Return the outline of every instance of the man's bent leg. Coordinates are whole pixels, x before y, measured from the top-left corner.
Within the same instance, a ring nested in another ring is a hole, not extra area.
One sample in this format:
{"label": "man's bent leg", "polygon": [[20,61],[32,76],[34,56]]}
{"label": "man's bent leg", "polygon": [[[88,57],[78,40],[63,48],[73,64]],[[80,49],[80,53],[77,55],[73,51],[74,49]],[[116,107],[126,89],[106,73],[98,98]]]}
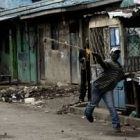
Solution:
{"label": "man's bent leg", "polygon": [[88,120],[88,121],[93,122],[93,119],[92,114],[94,109],[98,104],[102,97],[103,92],[102,94],[101,90],[97,89],[94,85],[92,85],[91,94],[92,94],[91,99],[88,103],[88,105],[86,107],[85,111],[85,115]]}
{"label": "man's bent leg", "polygon": [[81,78],[80,91],[80,92],[79,98],[83,103],[86,95],[86,71],[85,70],[81,70]]}
{"label": "man's bent leg", "polygon": [[113,93],[114,92],[110,91],[108,92],[103,95],[103,99],[110,113],[112,124],[114,129],[115,128],[120,128],[120,120],[115,107],[114,105],[113,98]]}

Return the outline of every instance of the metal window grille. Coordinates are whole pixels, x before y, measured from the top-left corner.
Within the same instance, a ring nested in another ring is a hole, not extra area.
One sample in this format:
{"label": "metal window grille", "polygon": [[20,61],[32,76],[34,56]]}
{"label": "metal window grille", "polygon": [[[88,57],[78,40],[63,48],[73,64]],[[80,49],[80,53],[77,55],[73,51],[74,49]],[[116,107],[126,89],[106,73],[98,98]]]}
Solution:
{"label": "metal window grille", "polygon": [[140,71],[140,55],[139,57],[140,51],[140,28],[126,28],[126,53],[125,62],[124,64],[125,72],[133,72]]}
{"label": "metal window grille", "polygon": [[126,37],[127,51],[127,56],[138,56],[140,53],[140,28],[126,28]]}
{"label": "metal window grille", "polygon": [[[97,52],[103,59],[109,58],[110,47],[109,34],[109,28],[94,28],[90,29],[90,45],[93,52]],[[94,61],[93,64],[96,64],[96,61]]]}

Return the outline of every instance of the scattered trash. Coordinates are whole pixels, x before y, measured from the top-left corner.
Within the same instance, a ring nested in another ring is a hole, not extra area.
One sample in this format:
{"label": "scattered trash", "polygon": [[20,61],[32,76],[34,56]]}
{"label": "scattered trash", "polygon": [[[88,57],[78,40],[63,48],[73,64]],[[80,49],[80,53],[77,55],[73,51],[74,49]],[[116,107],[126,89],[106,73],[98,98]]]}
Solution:
{"label": "scattered trash", "polygon": [[102,135],[102,132],[99,134]]}
{"label": "scattered trash", "polygon": [[59,82],[56,84],[57,87],[68,86],[68,84]]}
{"label": "scattered trash", "polygon": [[40,100],[36,101],[35,100],[30,104],[35,105],[39,105],[37,106],[42,105],[44,104],[44,102]]}
{"label": "scattered trash", "polygon": [[87,117],[83,116],[82,115],[82,119],[85,119]]}
{"label": "scattered trash", "polygon": [[45,111],[45,113],[49,113],[49,111]]}
{"label": "scattered trash", "polygon": [[[67,84],[63,84],[59,82],[58,81],[57,85],[51,86],[45,86],[41,85],[37,86],[16,86],[0,89],[0,101],[11,103],[21,103],[30,104],[35,106],[39,108],[45,108],[47,104],[46,100],[52,100],[56,98],[61,99],[59,98],[63,98],[62,101],[62,105],[56,110],[58,111],[54,110],[58,113],[56,114],[65,114],[69,113],[69,107],[73,105],[79,94],[78,89],[79,91],[79,87],[77,86],[71,86]],[[75,100],[70,101],[68,102],[64,102],[63,104],[63,99],[68,97],[72,97],[73,95],[75,96]],[[50,112],[48,111],[44,112],[46,113]]]}
{"label": "scattered trash", "polygon": [[25,98],[24,101],[26,104],[33,104],[35,102],[35,98]]}
{"label": "scattered trash", "polygon": [[128,123],[124,123],[124,126],[130,126],[130,124]]}
{"label": "scattered trash", "polygon": [[60,114],[58,115],[63,114],[67,114],[69,111],[69,106],[71,105],[63,105],[61,109],[58,111],[57,110],[57,114]]}
{"label": "scattered trash", "polygon": [[130,115],[128,116],[132,117],[136,117],[137,113],[136,111],[132,111]]}

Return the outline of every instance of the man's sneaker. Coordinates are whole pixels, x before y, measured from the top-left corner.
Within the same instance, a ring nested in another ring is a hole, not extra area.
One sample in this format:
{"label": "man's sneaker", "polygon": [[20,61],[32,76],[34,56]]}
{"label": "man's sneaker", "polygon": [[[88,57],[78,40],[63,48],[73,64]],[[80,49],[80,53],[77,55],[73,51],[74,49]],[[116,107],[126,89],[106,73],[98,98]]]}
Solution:
{"label": "man's sneaker", "polygon": [[93,116],[91,116],[87,115],[86,110],[85,111],[85,115],[87,120],[88,120],[91,124],[94,120]]}
{"label": "man's sneaker", "polygon": [[119,127],[114,127],[113,130],[114,128],[114,132],[119,133],[121,133],[121,128]]}
{"label": "man's sneaker", "polygon": [[87,120],[91,123],[94,121],[93,116],[86,116]]}
{"label": "man's sneaker", "polygon": [[76,102],[74,103],[76,104],[80,104],[85,101],[81,99],[80,99]]}

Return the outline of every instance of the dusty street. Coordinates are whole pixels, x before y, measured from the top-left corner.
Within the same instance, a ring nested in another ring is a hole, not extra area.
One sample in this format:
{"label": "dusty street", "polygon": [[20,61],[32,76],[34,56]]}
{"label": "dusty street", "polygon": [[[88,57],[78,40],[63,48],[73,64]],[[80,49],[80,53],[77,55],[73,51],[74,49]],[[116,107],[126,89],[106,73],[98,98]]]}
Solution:
{"label": "dusty street", "polygon": [[76,116],[68,114],[62,115],[55,114],[57,113],[53,111],[46,112],[37,108],[25,105],[26,104],[21,104],[0,102],[0,140],[54,140],[119,140],[117,139],[124,140],[139,140],[140,138],[140,132],[139,130],[135,130],[134,131],[132,127],[123,127],[123,133],[119,134],[120,133],[115,133],[113,132],[110,124],[103,121],[96,121],[95,123],[91,124],[86,121],[88,120],[83,119],[82,116]]}

